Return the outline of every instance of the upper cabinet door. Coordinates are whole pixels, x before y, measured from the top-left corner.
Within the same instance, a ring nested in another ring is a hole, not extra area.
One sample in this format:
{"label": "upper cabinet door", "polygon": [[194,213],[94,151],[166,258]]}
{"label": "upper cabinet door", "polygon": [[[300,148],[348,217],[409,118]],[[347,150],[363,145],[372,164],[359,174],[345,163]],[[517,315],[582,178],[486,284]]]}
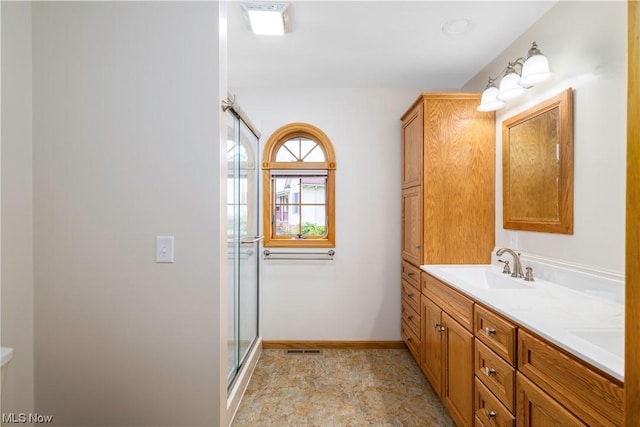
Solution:
{"label": "upper cabinet door", "polygon": [[402,136],[403,152],[403,179],[402,188],[406,188],[422,184],[422,176],[423,164],[422,160],[423,146],[423,130],[424,126],[423,119],[423,105],[421,102],[403,118]]}

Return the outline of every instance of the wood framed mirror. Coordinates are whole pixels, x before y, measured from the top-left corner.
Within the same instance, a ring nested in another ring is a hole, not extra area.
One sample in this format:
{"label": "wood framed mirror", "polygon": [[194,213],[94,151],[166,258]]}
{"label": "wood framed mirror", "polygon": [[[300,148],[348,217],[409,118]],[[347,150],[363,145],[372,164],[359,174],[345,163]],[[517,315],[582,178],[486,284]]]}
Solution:
{"label": "wood framed mirror", "polygon": [[503,121],[502,137],[503,181],[503,227],[508,229],[567,234],[573,234],[573,90],[569,89],[513,117]]}

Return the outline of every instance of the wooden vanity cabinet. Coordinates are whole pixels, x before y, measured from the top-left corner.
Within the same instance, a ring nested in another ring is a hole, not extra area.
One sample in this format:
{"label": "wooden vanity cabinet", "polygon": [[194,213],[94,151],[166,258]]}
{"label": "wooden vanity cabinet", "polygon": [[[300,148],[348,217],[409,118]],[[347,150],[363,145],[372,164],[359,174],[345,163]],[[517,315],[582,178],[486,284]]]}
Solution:
{"label": "wooden vanity cabinet", "polygon": [[[456,318],[472,318],[473,303],[469,299],[426,273],[422,273],[423,290],[421,306],[423,352],[420,366],[458,426],[473,426],[473,348],[474,340],[471,327],[463,325]],[[435,282],[440,286],[433,286]],[[450,313],[451,307],[455,308]]]}
{"label": "wooden vanity cabinet", "polygon": [[[411,313],[412,301],[407,286],[412,285],[420,290],[419,275],[413,274],[417,284],[406,275],[413,271],[406,266],[417,268],[425,264],[461,264],[488,263],[494,246],[495,154],[495,113],[477,112],[477,106],[480,101],[480,94],[449,93],[426,93],[419,96],[402,117],[402,194],[401,251],[403,266],[401,285],[402,295],[402,338],[418,362],[422,360],[424,330],[415,327],[415,320],[422,315],[420,308]],[[440,300],[440,307],[449,313],[453,319],[466,328],[472,324],[472,317],[467,321],[461,319],[456,306],[444,306]],[[417,324],[424,325],[419,318]]]}
{"label": "wooden vanity cabinet", "polygon": [[[458,426],[495,427],[525,427],[622,426],[624,414],[624,394],[623,383],[528,330],[516,320],[501,315],[423,271],[419,286],[420,340],[415,337],[416,325],[405,313],[415,313],[415,271],[410,263],[403,262],[403,294],[403,336],[422,370]],[[416,343],[422,347],[420,352],[415,352]]]}
{"label": "wooden vanity cabinet", "polygon": [[[424,330],[417,331],[412,321],[421,316],[421,308],[412,313],[408,310],[412,301],[408,301],[406,283],[420,289],[420,284],[411,282],[405,272],[412,272],[406,266],[418,267],[425,264],[473,264],[488,263],[494,246],[495,154],[495,113],[477,112],[477,106],[480,101],[480,94],[451,93],[426,93],[419,96],[402,117],[402,193],[401,252],[403,263],[401,287],[403,295],[402,322],[402,337],[419,364],[422,359]],[[473,321],[461,319],[456,306],[444,306],[440,300],[440,307],[466,328]],[[418,320],[418,324],[423,325],[424,321]]]}

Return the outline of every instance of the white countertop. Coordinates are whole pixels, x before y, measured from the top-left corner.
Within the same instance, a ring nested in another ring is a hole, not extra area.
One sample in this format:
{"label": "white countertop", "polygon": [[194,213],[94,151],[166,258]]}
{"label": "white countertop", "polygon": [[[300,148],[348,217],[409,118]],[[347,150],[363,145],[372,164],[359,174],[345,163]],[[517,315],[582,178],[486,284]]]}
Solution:
{"label": "white countertop", "polygon": [[624,382],[624,303],[620,301],[618,289],[611,292],[602,289],[611,289],[615,286],[608,284],[609,288],[597,289],[582,289],[575,283],[570,287],[537,278],[532,283],[502,275],[504,279],[521,281],[524,287],[512,288],[483,288],[459,275],[451,274],[453,268],[487,268],[491,275],[501,274],[501,268],[493,265],[422,265],[422,269],[474,299],[569,352],[590,364]]}

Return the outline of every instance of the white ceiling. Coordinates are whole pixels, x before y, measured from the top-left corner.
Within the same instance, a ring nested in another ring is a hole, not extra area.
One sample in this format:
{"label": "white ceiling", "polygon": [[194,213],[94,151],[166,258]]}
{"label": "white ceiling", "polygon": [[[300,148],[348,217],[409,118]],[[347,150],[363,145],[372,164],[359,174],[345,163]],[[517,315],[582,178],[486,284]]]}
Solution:
{"label": "white ceiling", "polygon": [[[243,17],[241,3],[236,1],[228,3],[228,68],[230,88],[420,88],[426,90],[459,89],[523,33],[554,5],[556,1],[500,1],[496,2],[478,1],[463,2],[459,1],[290,1],[292,31],[281,37],[252,35]],[[450,36],[441,32],[445,22],[462,17],[471,21],[471,30],[464,35]]]}

